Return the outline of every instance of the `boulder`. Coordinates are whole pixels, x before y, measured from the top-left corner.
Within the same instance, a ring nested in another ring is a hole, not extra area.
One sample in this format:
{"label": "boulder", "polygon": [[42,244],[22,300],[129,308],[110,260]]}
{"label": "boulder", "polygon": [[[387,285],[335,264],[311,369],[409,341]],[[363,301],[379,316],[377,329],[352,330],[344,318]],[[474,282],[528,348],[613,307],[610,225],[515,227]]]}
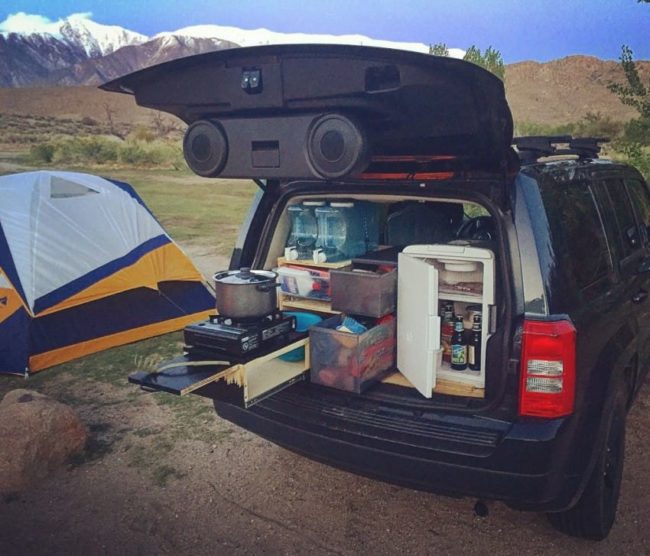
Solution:
{"label": "boulder", "polygon": [[36,481],[42,479],[73,456],[83,451],[87,437],[87,431],[73,410],[65,405],[37,392],[23,389],[18,389],[8,392],[0,403],[0,493],[14,493],[24,489]]}

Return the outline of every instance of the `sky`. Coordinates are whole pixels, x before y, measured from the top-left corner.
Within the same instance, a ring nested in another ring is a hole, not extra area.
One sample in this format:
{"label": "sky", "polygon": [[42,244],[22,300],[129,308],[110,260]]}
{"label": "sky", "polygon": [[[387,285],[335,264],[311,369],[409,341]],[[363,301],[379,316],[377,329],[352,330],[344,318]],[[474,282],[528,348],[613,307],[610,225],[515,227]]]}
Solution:
{"label": "sky", "polygon": [[430,44],[443,42],[450,47],[466,48],[473,44],[482,49],[492,46],[500,51],[506,63],[528,60],[544,61],[574,54],[593,55],[603,59],[618,59],[623,44],[630,45],[636,59],[650,59],[650,3],[640,3],[635,0],[309,0],[22,0],[0,0],[0,22],[16,12],[35,14],[54,20],[79,12],[90,12],[94,21],[104,24],[118,25],[150,36],[162,32],[200,24],[228,25],[248,29],[263,27],[274,31],[340,34],[360,33],[372,38]]}

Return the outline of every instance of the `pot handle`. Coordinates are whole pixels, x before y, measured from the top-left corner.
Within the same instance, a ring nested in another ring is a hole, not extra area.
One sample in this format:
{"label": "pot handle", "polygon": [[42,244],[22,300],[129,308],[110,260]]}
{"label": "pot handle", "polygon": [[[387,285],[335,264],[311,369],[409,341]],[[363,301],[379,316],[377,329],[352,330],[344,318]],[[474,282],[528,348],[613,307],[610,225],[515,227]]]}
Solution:
{"label": "pot handle", "polygon": [[265,293],[271,291],[276,288],[280,286],[280,284],[273,282],[268,282],[270,283],[265,283],[257,284],[256,287],[257,291]]}

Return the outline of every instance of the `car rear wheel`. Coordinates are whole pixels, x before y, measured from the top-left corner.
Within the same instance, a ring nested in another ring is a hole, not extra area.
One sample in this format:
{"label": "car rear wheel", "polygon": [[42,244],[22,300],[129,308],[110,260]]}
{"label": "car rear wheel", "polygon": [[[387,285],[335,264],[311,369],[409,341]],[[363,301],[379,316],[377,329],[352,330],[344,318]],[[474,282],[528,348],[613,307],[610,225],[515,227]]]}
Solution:
{"label": "car rear wheel", "polygon": [[549,521],[559,531],[572,536],[594,540],[601,540],[607,537],[615,520],[624,462],[626,401],[624,393],[620,390],[609,418],[605,442],[584,492],[576,505],[567,511],[547,514]]}

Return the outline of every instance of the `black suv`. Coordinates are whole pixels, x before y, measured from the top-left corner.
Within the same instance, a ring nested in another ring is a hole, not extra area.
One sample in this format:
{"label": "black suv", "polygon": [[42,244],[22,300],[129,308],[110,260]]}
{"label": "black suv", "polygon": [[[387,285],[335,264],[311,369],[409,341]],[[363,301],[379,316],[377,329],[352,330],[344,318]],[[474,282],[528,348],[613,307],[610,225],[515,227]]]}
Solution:
{"label": "black suv", "polygon": [[[409,204],[463,207],[456,215],[431,211],[431,219],[442,218],[447,232],[431,241],[487,246],[494,253],[495,303],[490,313],[480,394],[435,390],[427,398],[405,383],[384,381],[359,395],[311,383],[307,373],[278,381],[253,400],[249,395],[253,377],[201,382],[195,393],[213,398],[218,415],[295,452],[354,472],[419,489],[500,500],[515,508],[547,512],[551,523],[565,533],[593,539],[604,539],[614,522],[623,466],[626,415],[646,375],[650,345],[650,314],[646,298],[650,289],[650,195],[642,176],[632,167],[598,158],[600,138],[542,137],[512,139],[512,120],[501,81],[479,67],[458,60],[373,48],[295,45],[222,51],[170,62],[126,76],[103,86],[107,90],[135,94],[138,104],[170,112],[190,124],[184,143],[187,162],[198,175],[254,178],[260,187],[233,254],[231,267],[273,268],[285,244],[289,227],[285,208],[303,200],[355,199],[380,203],[387,216]],[[131,379],[150,388],[179,392],[154,380],[140,373]]]}

